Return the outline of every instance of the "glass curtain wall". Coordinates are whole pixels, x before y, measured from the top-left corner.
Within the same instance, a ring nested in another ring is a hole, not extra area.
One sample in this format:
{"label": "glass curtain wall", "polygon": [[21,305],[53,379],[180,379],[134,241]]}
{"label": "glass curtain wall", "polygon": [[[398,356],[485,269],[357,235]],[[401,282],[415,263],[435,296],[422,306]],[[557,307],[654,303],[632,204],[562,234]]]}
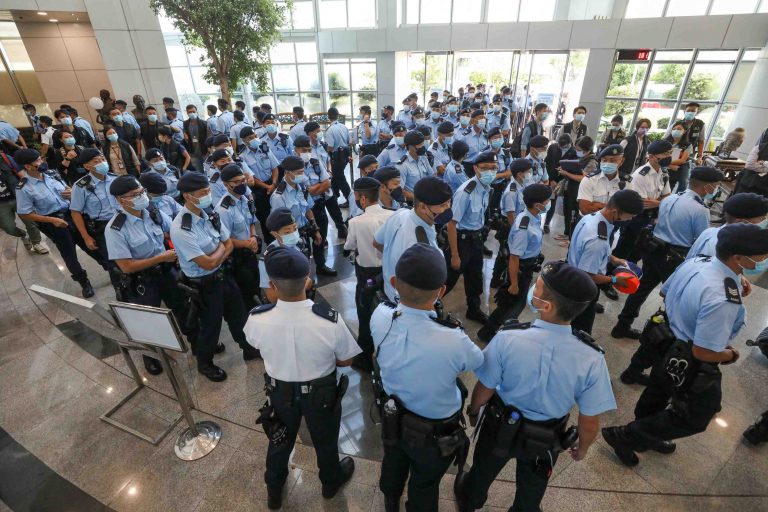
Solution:
{"label": "glass curtain wall", "polygon": [[11,21],[2,21],[0,25],[0,118],[18,128],[29,127],[30,124],[21,106],[24,102],[35,104],[38,115],[52,115],[34,71],[32,64],[15,23]]}
{"label": "glass curtain wall", "polygon": [[376,58],[333,58],[323,60],[324,75],[326,90],[325,98],[327,107],[336,107],[340,114],[344,115],[347,126],[351,127],[361,105],[370,105],[374,119],[378,118],[376,62]]}

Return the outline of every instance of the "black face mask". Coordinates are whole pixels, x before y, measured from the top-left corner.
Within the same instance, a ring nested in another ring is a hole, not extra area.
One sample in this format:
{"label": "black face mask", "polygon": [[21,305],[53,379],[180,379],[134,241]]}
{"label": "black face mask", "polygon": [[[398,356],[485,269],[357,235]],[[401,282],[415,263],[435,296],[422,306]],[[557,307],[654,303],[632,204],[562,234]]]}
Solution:
{"label": "black face mask", "polygon": [[242,195],[246,194],[247,190],[248,189],[247,184],[243,183],[233,187],[233,192],[238,195]]}
{"label": "black face mask", "polygon": [[667,168],[672,162],[672,158],[673,157],[669,156],[658,160],[658,164],[663,168]]}
{"label": "black face mask", "polygon": [[422,156],[426,154],[426,148],[425,146],[421,146],[423,147],[416,148],[416,153],[418,156]]}
{"label": "black face mask", "polygon": [[403,190],[402,187],[397,187],[389,191],[391,198],[396,201],[400,203],[404,203],[405,202],[405,198],[403,194]]}

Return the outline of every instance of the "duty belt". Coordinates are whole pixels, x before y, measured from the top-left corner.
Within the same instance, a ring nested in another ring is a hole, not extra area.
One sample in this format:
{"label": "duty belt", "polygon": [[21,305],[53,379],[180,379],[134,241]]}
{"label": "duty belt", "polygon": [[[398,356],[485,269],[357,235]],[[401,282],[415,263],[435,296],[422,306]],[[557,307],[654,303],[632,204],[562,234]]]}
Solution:
{"label": "duty belt", "polygon": [[470,240],[482,240],[483,232],[482,228],[477,230],[457,230],[457,233],[460,239],[465,240],[469,239]]}
{"label": "duty belt", "polygon": [[277,391],[281,391],[285,389],[292,389],[298,391],[302,394],[309,394],[313,387],[336,385],[336,370],[327,375],[313,380],[300,382],[292,382],[279,380],[272,377],[265,373],[264,375],[265,381],[265,385],[269,392]]}

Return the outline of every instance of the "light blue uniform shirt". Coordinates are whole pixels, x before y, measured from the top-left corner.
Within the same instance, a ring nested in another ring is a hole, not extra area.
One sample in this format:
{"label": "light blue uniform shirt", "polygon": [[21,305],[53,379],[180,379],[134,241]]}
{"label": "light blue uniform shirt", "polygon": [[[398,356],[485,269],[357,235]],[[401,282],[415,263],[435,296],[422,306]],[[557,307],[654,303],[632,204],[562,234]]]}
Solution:
{"label": "light blue uniform shirt", "polygon": [[61,196],[61,192],[65,190],[66,186],[64,182],[42,172],[40,181],[27,174],[27,180],[23,187],[15,190],[16,196],[16,210],[18,214],[28,214],[35,213],[41,215],[46,215],[63,210],[69,209],[70,203]]}
{"label": "light blue uniform shirt", "polygon": [[376,242],[384,246],[382,261],[382,269],[384,280],[384,291],[391,300],[395,300],[397,296],[396,291],[390,282],[390,278],[395,275],[395,267],[400,257],[406,249],[417,243],[416,228],[421,227],[426,233],[429,244],[438,249],[435,229],[420,218],[412,209],[400,209],[390,216],[387,220],[376,232],[374,238]]}
{"label": "light blue uniform shirt", "polygon": [[168,124],[173,127],[176,127],[181,131],[177,132],[173,132],[172,139],[181,144],[182,144],[184,139],[183,121],[178,117]]}
{"label": "light blue uniform shirt", "polygon": [[[507,242],[509,249],[511,255],[516,255],[521,259],[525,259],[537,257],[541,252],[543,237],[543,233],[541,223],[541,217],[530,213],[530,211],[526,209],[522,214],[517,216],[514,225],[510,231]],[[524,229],[519,226],[523,218],[529,219],[527,228]]]}
{"label": "light blue uniform shirt", "polygon": [[[696,258],[684,261],[663,285],[661,291],[665,296],[664,302],[671,328],[677,338],[685,341],[692,340],[695,345],[717,352],[723,351],[729,343],[746,323],[746,310],[741,301],[742,288],[739,276],[716,258]],[[724,283],[730,277],[729,284]]]}
{"label": "light blue uniform shirt", "polygon": [[524,188],[532,184],[541,183],[549,180],[549,178],[543,157],[541,160],[534,158],[529,154],[524,158],[532,162],[532,169],[524,183]]}
{"label": "light blue uniform shirt", "polygon": [[503,192],[501,202],[501,212],[506,215],[507,213],[512,212],[518,214],[526,209],[523,199],[523,193],[524,183],[522,184],[513,179]]}
{"label": "light blue uniform shirt", "polygon": [[[487,122],[487,130],[491,130],[492,128],[499,127],[501,131],[505,131],[511,129],[509,114],[503,116],[503,111],[501,111],[497,114],[489,110],[489,112],[486,116]],[[504,119],[502,123],[502,115]]]}
{"label": "light blue uniform shirt", "polygon": [[[370,326],[385,391],[389,394],[397,396],[408,410],[420,416],[432,419],[445,419],[461,411],[461,396],[455,380],[460,373],[477,369],[483,361],[483,353],[460,328],[453,329],[439,324],[431,319],[436,317],[436,312],[415,309],[400,304],[394,309],[385,304],[380,304],[371,316]],[[396,310],[401,313],[393,321],[393,315]]]}
{"label": "light blue uniform shirt", "polygon": [[487,388],[494,389],[505,404],[514,406],[521,410],[523,417],[535,421],[542,421],[563,418],[576,403],[581,414],[594,416],[617,408],[605,359],[603,355],[574,336],[570,325],[559,325],[536,319],[528,330],[500,330],[483,351],[484,361],[481,367],[475,372],[480,382]]}
{"label": "light blue uniform shirt", "polygon": [[659,217],[653,234],[660,239],[671,244],[684,247],[691,247],[700,234],[709,227],[709,211],[698,194],[689,189],[682,193],[669,196],[662,200],[659,207]]}
{"label": "light blue uniform shirt", "polygon": [[[474,177],[461,185],[454,194],[452,202],[453,220],[457,222],[457,229],[476,231],[482,229],[485,221],[485,212],[488,206],[489,192],[489,187],[482,185],[476,177]],[[467,188],[471,183],[475,183],[474,189],[468,193]]]}
{"label": "light blue uniform shirt", "polygon": [[304,188],[294,188],[285,181],[286,185],[283,192],[276,190],[270,197],[270,203],[272,211],[276,208],[283,207],[290,209],[298,228],[304,227],[308,222],[306,215],[309,210],[314,206],[314,201],[308,193],[305,199]]}
{"label": "light blue uniform shirt", "polygon": [[434,156],[434,166],[446,166],[451,161],[451,157],[449,153],[449,146],[446,144],[441,144],[437,139],[437,135],[435,135],[435,141],[429,146],[429,150],[431,151]]}
{"label": "light blue uniform shirt", "polygon": [[243,144],[242,138],[240,136],[240,131],[246,127],[250,127],[250,125],[244,121],[238,121],[232,125],[227,133],[230,139],[234,139],[238,147],[242,146]]}
{"label": "light blue uniform shirt", "polygon": [[360,144],[374,144],[378,142],[378,126],[379,125],[370,120],[371,127],[370,128],[370,137],[365,137],[365,126],[362,122],[358,127],[358,140]]}
{"label": "light blue uniform shirt", "polygon": [[329,155],[328,151],[323,143],[318,142],[318,143],[310,145],[311,151],[312,156],[320,161],[325,165],[328,165],[329,161]]}
{"label": "light blue uniform shirt", "polygon": [[262,139],[262,142],[257,150],[253,150],[248,146],[238,155],[242,162],[242,166],[250,170],[254,177],[259,180],[266,183],[270,181],[272,177],[272,170],[279,166],[279,161],[269,148],[269,143]]}
{"label": "light blue uniform shirt", "polygon": [[483,150],[489,143],[485,131],[482,131],[478,134],[473,126],[469,134],[463,135],[463,141],[470,147],[466,157],[468,160],[473,158]]}
{"label": "light blue uniform shirt", "polygon": [[214,116],[211,116],[207,118],[206,122],[208,130],[207,130],[209,136],[217,135],[222,133],[219,126],[218,115]]}
{"label": "light blue uniform shirt", "polygon": [[164,195],[160,196],[158,201],[152,201],[158,208],[162,212],[172,220],[176,217],[181,208],[181,207],[177,201],[168,195]]}
{"label": "light blue uniform shirt", "polygon": [[417,159],[413,159],[410,154],[406,154],[405,160],[401,163],[396,164],[397,169],[400,171],[403,189],[413,193],[413,188],[418,181],[424,177],[433,175],[436,173],[434,169],[430,164],[426,155],[418,156]]}
{"label": "light blue uniform shirt", "polygon": [[471,134],[472,130],[469,126],[465,127],[461,126],[460,122],[455,128],[454,134],[455,140],[460,140],[465,141],[466,137]]}
{"label": "light blue uniform shirt", "polygon": [[454,126],[456,128],[460,125],[459,118],[457,115],[450,115],[450,114],[446,116],[444,120],[447,121],[451,122]]}
{"label": "light blue uniform shirt", "polygon": [[464,183],[469,179],[464,171],[463,165],[453,160],[451,160],[446,166],[443,176],[443,180],[449,185],[454,193]]}
{"label": "light blue uniform shirt", "polygon": [[[230,233],[231,238],[238,240],[247,240],[251,237],[250,226],[256,223],[255,217],[248,207],[248,196],[244,195],[238,198],[228,192],[219,202],[216,207],[215,211],[219,214],[222,224],[226,226]],[[235,201],[234,205],[227,208],[222,203],[227,197],[231,197]]]}
{"label": "light blue uniform shirt", "polygon": [[268,144],[272,153],[276,159],[278,163],[283,161],[286,157],[294,154],[294,146],[292,138],[286,134],[275,134],[274,137],[267,135],[260,140]]}
{"label": "light blue uniform shirt", "polygon": [[86,120],[80,117],[78,117],[72,121],[74,125],[83,129],[89,134],[94,141],[98,140],[95,135],[92,127],[90,123]]}
{"label": "light blue uniform shirt", "polygon": [[723,226],[714,227],[708,228],[702,232],[691,247],[685,259],[690,259],[700,255],[715,257],[718,232]]}
{"label": "light blue uniform shirt", "polygon": [[[184,275],[190,278],[199,278],[216,272],[220,267],[209,270],[203,269],[192,260],[200,256],[209,255],[215,251],[220,243],[229,239],[230,235],[228,228],[222,224],[219,233],[213,226],[206,213],[202,210],[199,218],[184,206],[171,224],[170,237],[177,254],[179,264]],[[185,214],[190,214],[192,218],[192,225],[189,231],[182,229],[181,225]]]}
{"label": "light blue uniform shirt", "polygon": [[[325,166],[322,161],[311,162],[311,161],[304,164],[304,170],[305,174],[309,179],[308,187],[310,187],[326,181],[330,181],[330,176]],[[312,195],[312,197],[315,201],[324,196],[330,198],[333,194],[332,190],[328,189],[323,194],[317,195]]]}
{"label": "light blue uniform shirt", "polygon": [[152,220],[148,210],[143,210],[141,218],[120,210],[125,213],[126,218],[121,230],[110,229],[118,213],[110,220],[105,230],[105,237],[109,260],[126,259],[147,259],[155,256],[165,251],[164,240],[164,233],[170,231],[171,219],[159,210],[160,226]]}
{"label": "light blue uniform shirt", "polygon": [[18,140],[20,133],[14,126],[5,121],[0,121],[0,140],[8,140],[14,143]]}
{"label": "light blue uniform shirt", "polygon": [[289,135],[294,141],[298,136],[302,135],[306,135],[303,127],[307,124],[307,120],[299,120],[289,131]]}
{"label": "light blue uniform shirt", "polygon": [[[114,196],[109,193],[109,187],[112,182],[118,176],[108,173],[103,181],[88,174],[73,184],[71,199],[70,210],[75,211],[87,216],[92,220],[96,220],[103,221],[111,219],[115,212],[119,206]],[[89,178],[93,191],[88,190],[85,186],[79,186],[82,181]]]}
{"label": "light blue uniform shirt", "polygon": [[380,133],[387,134],[391,134],[391,122],[386,120],[379,120],[377,124],[377,132]]}
{"label": "light blue uniform shirt", "polygon": [[407,150],[403,144],[403,146],[399,146],[393,143],[391,143],[381,152],[377,158],[380,168],[389,165],[395,165],[403,156],[407,154]]}
{"label": "light blue uniform shirt", "polygon": [[405,124],[406,128],[410,130],[413,126],[413,122],[412,115],[410,108],[407,111],[403,109],[398,112],[396,118],[397,121],[401,121]]}
{"label": "light blue uniform shirt", "polygon": [[436,140],[438,136],[437,128],[444,122],[444,118],[440,117],[435,121],[431,120],[431,116],[428,116],[424,124],[424,125],[429,127],[431,131],[431,140]]}
{"label": "light blue uniform shirt", "polygon": [[214,167],[211,167],[208,172],[209,185],[210,187],[212,198],[212,204],[216,205],[227,192],[226,186],[221,178],[220,171]]}
{"label": "light blue uniform shirt", "polygon": [[136,130],[138,135],[139,133],[140,135],[140,126],[133,114],[129,112],[127,110],[122,112],[123,120],[123,121],[128,123],[132,125]]}
{"label": "light blue uniform shirt", "polygon": [[230,130],[235,123],[234,114],[230,111],[224,111],[219,114],[217,118],[218,126],[218,132],[229,135],[230,134]]}
{"label": "light blue uniform shirt", "polygon": [[[599,211],[585,216],[579,221],[574,230],[568,252],[567,263],[591,274],[605,275],[611,252],[610,236],[614,228]],[[607,239],[601,239],[598,235],[598,224],[603,221],[606,225]]]}
{"label": "light blue uniform shirt", "polygon": [[349,136],[348,129],[338,121],[333,121],[325,131],[325,141],[330,151],[332,152],[341,148],[347,147],[349,144]]}
{"label": "light blue uniform shirt", "polygon": [[526,122],[526,124],[521,135],[521,150],[527,150],[530,139],[534,136],[540,133],[543,133],[543,127],[540,123],[536,122],[537,129],[537,133],[532,134],[530,128]]}
{"label": "light blue uniform shirt", "polygon": [[174,171],[170,166],[166,165],[165,169],[161,171],[157,171],[163,178],[166,183],[167,189],[165,194],[173,198],[178,197],[179,193],[177,188],[178,180]]}

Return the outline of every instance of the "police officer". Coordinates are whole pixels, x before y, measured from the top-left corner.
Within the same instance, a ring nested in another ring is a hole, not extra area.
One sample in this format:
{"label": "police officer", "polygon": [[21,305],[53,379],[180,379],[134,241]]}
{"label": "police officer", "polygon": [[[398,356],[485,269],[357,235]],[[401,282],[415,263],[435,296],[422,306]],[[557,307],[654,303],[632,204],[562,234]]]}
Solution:
{"label": "police officer", "polygon": [[35,222],[39,228],[56,246],[73,280],[80,284],[83,297],[89,298],[95,294],[85,271],[77,259],[76,245],[99,263],[101,259],[100,255],[87,246],[72,220],[69,207],[72,189],[66,185],[56,171],[46,169],[38,152],[33,149],[19,149],[14,155],[14,159],[25,172],[26,176],[20,180],[16,188],[17,213],[22,220]]}
{"label": "police officer", "polygon": [[200,172],[188,172],[179,180],[178,187],[186,203],[171,225],[170,237],[177,254],[182,273],[181,284],[189,296],[196,311],[191,320],[196,323],[199,334],[193,352],[197,358],[198,372],[214,382],[224,381],[227,377],[226,372],[212,362],[214,354],[221,349],[218,342],[222,320],[226,320],[232,337],[243,350],[243,357],[246,361],[258,357],[258,353],[247,344],[242,330],[247,316],[237,284],[231,276],[223,272],[222,266],[232,253],[233,247],[229,229],[221,223],[220,219],[212,208],[213,202],[210,185],[207,178]]}
{"label": "police officer", "polygon": [[[360,177],[369,177],[373,178],[373,175],[379,166],[375,156],[370,153],[359,158],[357,167],[358,167],[360,173]],[[348,221],[354,217],[361,215],[363,211],[356,203],[354,185],[352,191],[347,199],[350,205],[349,208],[349,215],[346,221]],[[377,191],[380,187],[380,182],[377,186]]]}
{"label": "police officer", "polygon": [[401,158],[407,154],[407,149],[405,146],[404,138],[407,131],[404,124],[400,122],[393,122],[391,126],[391,131],[392,135],[390,144],[386,146],[384,150],[379,154],[377,158],[380,167],[391,165],[395,165]]}
{"label": "police officer", "polygon": [[[444,172],[442,176],[444,181],[448,183],[454,193],[461,185],[469,179],[464,169],[463,163],[469,150],[469,148],[463,140],[455,140],[451,146],[451,152],[452,158],[445,167]],[[439,174],[439,166],[438,171]]]}
{"label": "police officer", "polygon": [[379,203],[385,208],[395,210],[405,206],[406,202],[402,189],[400,173],[395,167],[389,166],[384,167],[380,167],[373,173],[373,177],[381,183],[379,197]]}
{"label": "police officer", "polygon": [[[167,250],[164,242],[165,236],[170,230],[171,219],[157,208],[153,207],[145,190],[134,176],[126,175],[115,178],[110,185],[110,192],[119,202],[118,210],[109,222],[105,231],[105,239],[109,258],[116,263],[121,273],[120,285],[116,290],[117,300],[160,308],[162,301],[171,309],[178,320],[183,323],[188,313],[186,298],[177,285],[176,252],[172,249]],[[144,355],[143,360],[146,370],[153,375],[161,374],[163,368],[157,359]],[[195,343],[194,332],[185,329],[191,344]]]}
{"label": "police officer", "polygon": [[490,151],[484,151],[475,157],[474,168],[475,176],[460,186],[454,194],[452,204],[453,217],[447,225],[449,248],[445,255],[449,267],[446,294],[451,291],[462,274],[464,275],[464,284],[467,306],[466,318],[477,321],[484,325],[489,318],[482,310],[480,296],[483,290],[483,229],[489,197],[490,184],[495,180],[498,168],[495,154]]}
{"label": "police officer", "polygon": [[[617,224],[626,222],[642,212],[643,200],[636,191],[625,189],[615,193],[608,201],[605,207],[599,211],[583,217],[576,226],[572,235],[567,258],[568,264],[587,272],[598,286],[611,284],[625,286],[628,278],[624,276],[609,276],[608,265],[617,266],[625,262],[611,254],[610,236]],[[593,326],[598,294],[596,293],[589,305],[577,316],[573,319],[572,324],[575,328],[590,334]]]}
{"label": "police officer", "polygon": [[289,134],[292,139],[294,139],[300,135],[305,134],[304,127],[307,122],[304,111],[303,107],[299,106],[294,106],[292,109],[292,115],[294,124],[289,131]]}
{"label": "police officer", "polygon": [[359,151],[360,155],[377,155],[379,151],[378,142],[378,125],[373,122],[371,118],[371,108],[367,105],[362,105],[359,110],[357,132],[357,137],[359,145]]}
{"label": "police officer", "polygon": [[471,119],[471,115],[472,111],[468,108],[463,108],[459,113],[458,122],[455,126],[455,133],[454,135],[457,140],[462,140],[471,133],[471,129],[470,125]]}
{"label": "police officer", "polygon": [[497,306],[490,316],[488,321],[478,333],[478,338],[487,344],[501,325],[511,318],[516,320],[524,308],[527,291],[532,281],[532,276],[543,260],[541,253],[543,234],[540,217],[547,212],[551,206],[551,188],[542,184],[534,184],[524,189],[522,195],[526,208],[516,219],[506,241],[505,251],[499,251],[506,259],[507,268],[495,297]]}
{"label": "police officer", "polygon": [[262,121],[266,134],[261,138],[269,144],[270,149],[277,160],[279,162],[287,156],[293,154],[293,139],[287,134],[280,132],[277,123],[277,117],[273,114],[267,114]]}
{"label": "police officer", "polygon": [[496,94],[493,98],[493,105],[487,117],[487,127],[489,130],[493,128],[499,128],[505,140],[509,135],[511,128],[509,110],[506,106],[503,105],[501,94]]}
{"label": "police officer", "polygon": [[210,171],[214,164],[212,157],[213,153],[218,150],[222,150],[226,152],[228,157],[232,157],[235,153],[235,152],[227,135],[221,134],[216,134],[211,141],[211,148],[210,157],[205,160],[203,165],[206,172],[208,172],[210,178]]}
{"label": "police officer", "polygon": [[[585,458],[598,433],[600,414],[617,408],[602,350],[591,337],[575,330],[572,321],[598,293],[596,286],[587,274],[561,261],[546,262],[536,283],[529,289],[527,302],[532,311],[541,316],[531,324],[513,324],[499,332],[483,352],[484,362],[476,372],[478,378],[467,413],[472,424],[476,424],[481,406],[486,406],[475,449],[472,469],[457,481],[455,488],[460,511],[465,512],[481,508],[485,502],[490,485],[511,458],[516,458],[516,495],[510,511],[518,512],[538,510],[559,454],[568,449],[573,460],[580,461]],[[570,409],[578,405],[578,442],[572,433],[566,431]],[[520,423],[538,431],[537,443],[527,441],[526,430],[520,431]]]}
{"label": "police officer", "polygon": [[[264,226],[270,211],[270,196],[274,191],[277,185],[279,172],[279,161],[270,147],[270,142],[257,137],[252,127],[244,127],[240,134],[244,144],[244,149],[239,155],[242,162],[253,174],[252,194],[258,220]],[[271,234],[264,233],[265,242],[269,244],[273,240]],[[293,150],[293,143],[291,140],[291,153]]]}
{"label": "police officer", "polygon": [[250,127],[249,123],[246,123],[244,112],[236,110],[233,115],[235,122],[230,128],[228,132],[231,146],[238,152],[243,146],[243,142],[240,133],[243,128]]}
{"label": "police officer", "polygon": [[402,123],[406,129],[411,129],[413,125],[412,114],[412,109],[411,105],[412,101],[410,96],[402,101],[403,108],[398,112],[396,119],[397,121]]}
{"label": "police officer", "polygon": [[600,169],[584,177],[578,185],[578,208],[582,215],[588,215],[604,208],[611,196],[623,187],[619,177],[618,168],[623,161],[623,146],[615,144],[604,148],[600,154]]}
{"label": "police officer", "polygon": [[267,394],[275,417],[285,428],[285,437],[278,442],[270,438],[266,461],[265,481],[268,492],[268,507],[272,510],[280,508],[282,500],[282,490],[289,473],[288,463],[303,416],[310,434],[317,458],[323,498],[328,499],[334,497],[343,484],[350,479],[354,471],[354,460],[350,457],[339,460],[338,448],[341,414],[341,402],[345,389],[345,375],[337,386],[336,368],[350,365],[360,349],[338,313],[330,308],[307,299],[305,290],[309,279],[309,260],[294,248],[278,247],[269,251],[264,260],[271,287],[275,289],[278,299],[277,303],[260,306],[252,310],[245,327],[248,343],[263,354]]}
{"label": "police officer", "polygon": [[395,274],[395,267],[400,257],[407,248],[418,242],[427,243],[438,248],[435,224],[442,225],[450,221],[453,216],[451,205],[452,192],[449,186],[442,180],[434,176],[429,176],[418,181],[414,187],[413,194],[413,209],[402,208],[393,214],[377,231],[374,238],[374,246],[383,253],[382,260],[382,267],[385,293],[390,300],[395,300],[397,296],[395,289],[389,280]]}
{"label": "police officer", "polygon": [[435,169],[430,164],[426,154],[426,148],[423,134],[416,130],[412,130],[407,133],[404,138],[404,144],[407,149],[407,153],[403,155],[397,163],[397,167],[400,172],[403,182],[404,194],[407,200],[413,201],[413,192],[415,184],[421,179],[435,174]]}
{"label": "police officer", "polygon": [[[261,253],[259,260],[259,279],[263,297],[270,303],[276,303],[278,294],[269,285],[269,278],[264,263],[264,259],[267,253],[274,248],[283,246],[295,248],[311,260],[311,246],[302,238],[297,224],[289,208],[280,207],[272,210],[267,218],[266,229],[271,232],[274,239]],[[311,283],[308,283],[307,298],[314,298],[314,286],[316,282],[316,272],[311,264],[310,269],[310,277]]]}
{"label": "police officer", "polygon": [[632,323],[639,313],[640,308],[655,287],[666,280],[684,259],[698,236],[709,226],[709,210],[704,204],[704,198],[713,198],[724,176],[722,172],[710,167],[696,167],[691,171],[689,188],[685,191],[666,198],[660,204],[658,221],[653,231],[653,239],[650,243],[650,248],[644,256],[643,272],[638,290],[629,296],[611,333],[611,337],[618,338],[627,337],[633,339],[640,339],[640,331],[632,328]]}
{"label": "police officer", "polygon": [[[391,283],[398,291],[401,304],[386,302],[378,306],[371,319],[371,328],[382,387],[379,391],[379,401],[384,405],[383,426],[384,455],[379,486],[385,497],[385,510],[395,512],[399,509],[399,501],[410,473],[406,510],[411,511],[437,512],[440,481],[455,457],[462,467],[469,441],[463,431],[462,408],[466,391],[459,388],[459,376],[462,372],[474,370],[482,363],[482,353],[458,325],[439,320],[434,309],[435,302],[444,294],[447,271],[439,250],[427,244],[417,243],[405,250],[399,259]],[[398,418],[391,418],[386,408],[396,407]],[[391,435],[390,421],[401,434]],[[439,446],[447,440],[451,441],[447,447]]]}
{"label": "police officer", "polygon": [[166,194],[167,188],[167,182],[161,174],[155,171],[145,171],[139,177],[139,181],[146,191],[151,203],[166,215],[172,220],[176,217],[181,208],[178,202]]}
{"label": "police officer", "polygon": [[245,176],[240,166],[234,163],[230,163],[221,170],[221,179],[227,189],[227,193],[219,202],[215,209],[220,218],[222,226],[226,227],[229,232],[233,247],[227,271],[231,273],[240,291],[245,309],[249,311],[257,304],[256,297],[259,293],[259,278],[258,259],[259,243],[256,233],[256,226],[255,207],[251,198],[246,195],[248,189]]}
{"label": "police officer", "polygon": [[488,141],[486,133],[486,128],[487,122],[484,111],[479,108],[472,112],[468,133],[463,133],[462,140],[468,145],[469,149],[466,159],[471,160],[488,146]]}
{"label": "police officer", "polygon": [[675,450],[673,440],[690,436],[705,431],[710,421],[721,408],[722,397],[720,364],[731,364],[738,360],[739,352],[729,344],[744,326],[746,310],[742,302],[742,289],[739,275],[746,270],[764,269],[768,253],[768,232],[755,225],[740,223],[726,226],[719,232],[715,258],[703,257],[685,261],[665,283],[661,290],[673,338],[665,354],[653,368],[649,383],[636,403],[634,420],[625,426],[603,428],[603,436],[624,465],[635,466],[639,461],[636,452],[649,449],[667,454]]}
{"label": "police officer", "polygon": [[312,156],[322,162],[326,169],[330,169],[330,163],[329,148],[324,139],[323,132],[318,122],[310,121],[304,127],[305,134],[310,138],[310,146],[312,150]]}
{"label": "police officer", "polygon": [[430,150],[434,156],[434,166],[438,176],[443,176],[445,171],[446,167],[451,161],[452,145],[454,141],[454,125],[448,121],[441,121],[438,125],[433,136],[434,140],[430,146]]}
{"label": "police officer", "polygon": [[341,194],[345,199],[349,194],[351,189],[345,175],[347,167],[353,161],[350,149],[349,132],[345,125],[338,121],[339,113],[335,107],[328,108],[328,119],[330,123],[325,133],[325,141],[328,145],[331,162],[331,180],[334,200]]}
{"label": "police officer", "polygon": [[177,189],[177,182],[180,177],[180,173],[179,169],[167,163],[160,149],[156,148],[150,148],[145,154],[145,159],[152,170],[160,174],[166,183],[166,189],[165,194],[175,199],[179,197],[179,193]]}
{"label": "police officer", "polygon": [[438,129],[445,119],[442,116],[442,105],[439,101],[435,101],[430,107],[429,118],[424,122],[424,126],[428,127],[430,129],[431,139],[437,139],[438,135]]}
{"label": "police officer", "polygon": [[530,138],[528,149],[528,153],[525,158],[531,162],[532,166],[532,171],[525,184],[525,186],[535,183],[541,183],[548,184],[549,177],[545,162],[549,140],[548,138],[542,135],[537,135]]}
{"label": "police officer", "polygon": [[386,147],[392,139],[392,126],[393,122],[392,118],[394,114],[394,106],[388,105],[381,110],[381,119],[378,121],[376,129],[377,129],[378,141],[380,148]]}

